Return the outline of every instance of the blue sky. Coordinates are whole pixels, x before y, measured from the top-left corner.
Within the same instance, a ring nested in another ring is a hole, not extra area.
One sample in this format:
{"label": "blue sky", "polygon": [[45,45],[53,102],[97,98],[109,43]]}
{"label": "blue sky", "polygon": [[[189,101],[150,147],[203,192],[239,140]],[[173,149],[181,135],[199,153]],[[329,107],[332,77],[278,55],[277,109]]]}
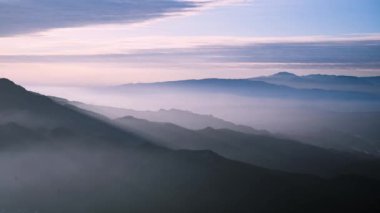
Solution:
{"label": "blue sky", "polygon": [[166,34],[187,35],[214,35],[237,36],[294,36],[317,35],[336,35],[359,34],[376,33],[380,32],[380,1],[376,0],[254,0],[215,8],[203,12],[197,15],[176,19],[169,20],[145,29],[148,31]]}
{"label": "blue sky", "polygon": [[[181,79],[218,77],[223,78],[241,78],[271,74],[281,71],[290,71],[301,75],[315,73],[346,75],[380,75],[380,0],[176,0],[147,0],[143,1],[127,0],[0,0],[0,76],[10,78],[24,84],[81,85],[96,85],[173,80]],[[41,80],[40,75],[46,76]]]}

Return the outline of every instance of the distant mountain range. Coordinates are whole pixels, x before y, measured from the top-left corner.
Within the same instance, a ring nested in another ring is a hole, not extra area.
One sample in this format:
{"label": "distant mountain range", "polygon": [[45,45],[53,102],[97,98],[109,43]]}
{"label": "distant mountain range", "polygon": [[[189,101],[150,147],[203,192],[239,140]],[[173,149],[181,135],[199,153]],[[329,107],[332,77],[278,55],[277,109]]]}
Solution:
{"label": "distant mountain range", "polygon": [[364,92],[376,94],[380,94],[380,76],[370,77],[343,76],[335,75],[323,75],[317,74],[301,76],[296,75],[292,73],[286,72],[281,72],[270,76],[258,77],[249,79],[255,81],[260,81],[269,83],[273,84],[287,86],[302,89],[321,89],[328,90],[349,91]]}
{"label": "distant mountain range", "polygon": [[107,212],[111,213],[132,212],[223,212],[305,212],[375,212],[380,209],[378,201],[380,189],[380,183],[374,180],[348,175],[330,179],[322,179],[314,176],[293,174],[270,170],[226,159],[210,151],[175,151],[158,146],[156,142],[141,137],[139,133],[127,128],[123,130],[110,124],[109,120],[92,116],[75,107],[56,102],[45,96],[30,92],[5,79],[0,79],[0,171],[0,209],[6,212],[39,212],[60,213]]}
{"label": "distant mountain range", "polygon": [[[108,88],[103,91],[131,92],[142,93],[149,91],[159,91],[162,93],[176,91],[182,92],[228,94],[247,97],[264,98],[296,99],[307,100],[351,100],[374,101],[380,101],[380,95],[372,91],[377,91],[379,86],[378,81],[378,77],[364,79],[353,77],[347,77],[317,76],[319,75],[312,76],[300,77],[290,73],[279,73],[272,76],[247,79],[211,79],[189,80],[153,83],[127,84]],[[297,78],[300,78],[305,85],[309,85],[308,81],[312,81],[317,83],[310,83],[310,86],[298,86],[292,82],[298,82]],[[361,86],[366,82],[367,89],[361,89],[357,87],[351,87],[359,84],[357,82],[362,82]],[[334,88],[330,85],[340,85]],[[351,78],[355,80],[346,80]]]}

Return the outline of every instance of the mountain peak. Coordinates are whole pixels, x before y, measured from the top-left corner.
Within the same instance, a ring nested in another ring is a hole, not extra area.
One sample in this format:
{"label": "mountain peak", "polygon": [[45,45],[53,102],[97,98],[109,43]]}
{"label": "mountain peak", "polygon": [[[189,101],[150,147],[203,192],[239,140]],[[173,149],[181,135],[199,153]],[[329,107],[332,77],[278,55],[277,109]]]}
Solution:
{"label": "mountain peak", "polygon": [[4,78],[0,78],[0,85],[17,85],[15,83],[8,79]]}
{"label": "mountain peak", "polygon": [[287,72],[280,72],[278,73],[277,73],[271,76],[276,77],[299,77],[293,73]]}
{"label": "mountain peak", "polygon": [[18,85],[12,81],[8,79],[4,78],[0,78],[0,92],[1,92],[5,93],[3,92],[18,91],[23,91],[26,90],[22,87]]}

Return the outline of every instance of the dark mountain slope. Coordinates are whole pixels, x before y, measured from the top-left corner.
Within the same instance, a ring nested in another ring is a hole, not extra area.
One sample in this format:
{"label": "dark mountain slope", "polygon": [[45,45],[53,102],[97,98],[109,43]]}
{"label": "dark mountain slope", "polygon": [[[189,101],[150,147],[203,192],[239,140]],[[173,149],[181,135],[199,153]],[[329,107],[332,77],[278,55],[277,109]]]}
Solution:
{"label": "dark mountain slope", "polygon": [[[131,117],[126,117],[115,120],[118,124],[126,129],[132,130],[162,146],[168,147],[174,149],[205,150],[211,150],[227,158],[260,166],[262,167],[299,173],[307,173],[321,175],[335,175],[346,171],[345,167],[364,161],[371,160],[371,157],[367,157],[319,148],[294,141],[276,138],[272,136],[248,134],[225,129],[217,129],[208,128],[203,130],[195,131],[189,130],[170,123],[157,123]],[[368,171],[361,171],[357,173],[369,175]]]}
{"label": "dark mountain slope", "polygon": [[378,197],[379,184],[375,181],[349,176],[343,179],[324,180],[307,176],[299,176],[274,172],[227,160],[207,151],[180,151],[176,152],[159,150],[139,149],[131,149],[123,150],[98,150],[94,149],[80,150],[30,150],[26,152],[6,153],[2,152],[0,156],[0,168],[7,173],[0,174],[1,180],[0,207],[8,212],[34,212],[59,213],[72,212],[76,213],[91,212],[109,212],[113,213],[132,212],[206,212],[293,212],[375,212],[379,210]]}
{"label": "dark mountain slope", "polygon": [[10,122],[13,122],[25,127],[28,127],[32,129],[38,129],[47,131],[54,130],[56,133],[60,129],[66,129],[75,134],[88,141],[99,140],[105,139],[114,142],[118,142],[134,144],[145,143],[141,138],[137,137],[132,133],[116,128],[104,122],[103,122],[79,112],[74,108],[70,107],[66,107],[53,101],[49,98],[35,93],[30,92],[8,80],[4,79],[0,79],[0,124],[6,124]]}

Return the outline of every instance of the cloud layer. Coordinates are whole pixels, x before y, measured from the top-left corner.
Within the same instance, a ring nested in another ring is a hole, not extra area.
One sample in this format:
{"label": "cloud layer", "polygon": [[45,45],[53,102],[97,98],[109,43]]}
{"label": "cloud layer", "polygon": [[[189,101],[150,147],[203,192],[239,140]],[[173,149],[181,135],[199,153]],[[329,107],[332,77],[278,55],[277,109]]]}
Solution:
{"label": "cloud layer", "polygon": [[195,10],[202,7],[218,2],[217,0],[205,1],[198,1],[194,0],[190,1],[178,0],[0,0],[0,36],[10,35],[40,31],[54,28],[73,27],[96,24],[123,23],[130,23],[143,21],[164,16],[171,14]]}
{"label": "cloud layer", "polygon": [[[7,62],[52,62],[56,61],[63,62],[101,62],[136,61],[136,59],[154,62],[169,62],[173,60],[184,61],[240,63],[334,63],[357,64],[372,66],[380,63],[380,36],[374,36],[362,37],[324,37],[301,37],[277,39],[271,38],[263,39],[231,37],[232,38],[214,37],[192,37],[187,38],[181,37],[149,37],[131,38],[118,41],[94,42],[90,45],[86,43],[73,42],[79,48],[69,48],[70,51],[63,49],[68,45],[64,42],[62,48],[57,47],[56,44],[43,43],[38,46],[29,49],[22,45],[20,49],[12,54],[8,54],[0,52],[0,61]],[[3,42],[3,47],[6,47],[7,42]]]}

